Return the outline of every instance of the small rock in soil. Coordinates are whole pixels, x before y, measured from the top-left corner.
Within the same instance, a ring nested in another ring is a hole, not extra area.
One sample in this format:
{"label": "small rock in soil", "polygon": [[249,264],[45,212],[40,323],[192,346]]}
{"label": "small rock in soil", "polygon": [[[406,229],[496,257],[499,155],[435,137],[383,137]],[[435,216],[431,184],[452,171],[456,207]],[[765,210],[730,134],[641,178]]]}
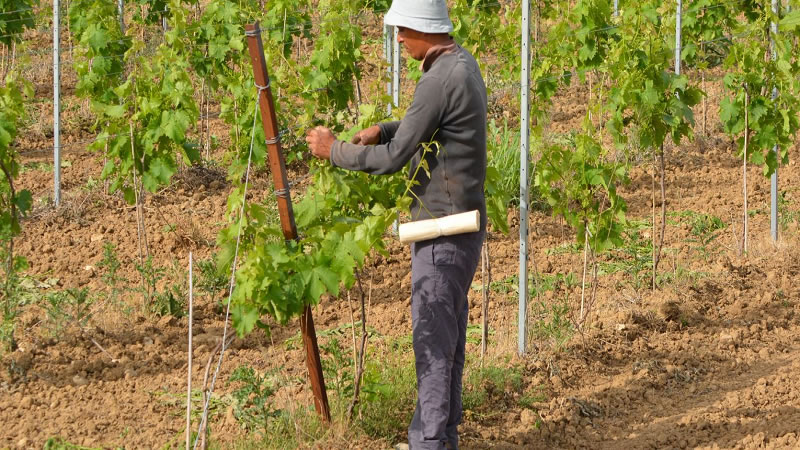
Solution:
{"label": "small rock in soil", "polygon": [[88,384],[88,380],[84,377],[78,374],[79,375],[75,375],[72,379],[73,383],[77,386],[83,386]]}
{"label": "small rock in soil", "polygon": [[175,317],[171,315],[168,315],[163,317],[159,320],[158,325],[161,327],[173,326],[175,325],[177,321]]}
{"label": "small rock in soil", "polygon": [[534,425],[538,418],[536,414],[532,411],[528,409],[524,409],[520,415],[520,420],[523,425]]}

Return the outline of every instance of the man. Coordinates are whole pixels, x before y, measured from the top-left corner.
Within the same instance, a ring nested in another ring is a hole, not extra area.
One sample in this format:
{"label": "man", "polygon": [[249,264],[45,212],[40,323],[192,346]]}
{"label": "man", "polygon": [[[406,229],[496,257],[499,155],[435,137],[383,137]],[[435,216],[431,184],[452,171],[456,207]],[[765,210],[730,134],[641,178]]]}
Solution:
{"label": "man", "polygon": [[[417,174],[418,185],[413,186],[412,221],[477,210],[481,213],[481,228],[479,232],[437,238],[412,244],[412,323],[418,394],[416,409],[408,431],[410,449],[458,448],[457,426],[461,422],[462,408],[461,398],[468,310],[467,294],[478,263],[486,225],[484,186],[486,164],[487,97],[485,85],[474,57],[455,43],[449,35],[453,29],[444,0],[395,0],[385,18],[385,24],[398,27],[398,40],[412,59],[422,61],[423,74],[416,87],[413,102],[402,121],[382,123],[356,133],[351,143],[337,141],[329,129],[318,127],[308,132],[306,139],[315,158],[330,160],[333,166],[375,174],[395,173],[411,161],[410,174],[414,173],[423,156],[427,160],[430,176],[422,169]],[[436,141],[435,151],[423,152],[421,144]]]}

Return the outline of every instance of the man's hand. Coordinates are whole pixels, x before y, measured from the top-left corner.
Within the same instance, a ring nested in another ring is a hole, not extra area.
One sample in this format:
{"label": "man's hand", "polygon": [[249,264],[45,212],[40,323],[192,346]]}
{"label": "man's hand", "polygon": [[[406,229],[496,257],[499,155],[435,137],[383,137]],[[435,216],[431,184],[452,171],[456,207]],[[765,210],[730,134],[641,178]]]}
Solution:
{"label": "man's hand", "polygon": [[336,139],[330,129],[320,126],[308,131],[306,136],[306,140],[313,155],[319,159],[330,160],[331,148]]}
{"label": "man's hand", "polygon": [[380,128],[377,124],[373,126],[368,128],[360,131],[354,135],[351,141],[352,144],[365,145],[376,145],[380,143],[380,139],[381,133]]}

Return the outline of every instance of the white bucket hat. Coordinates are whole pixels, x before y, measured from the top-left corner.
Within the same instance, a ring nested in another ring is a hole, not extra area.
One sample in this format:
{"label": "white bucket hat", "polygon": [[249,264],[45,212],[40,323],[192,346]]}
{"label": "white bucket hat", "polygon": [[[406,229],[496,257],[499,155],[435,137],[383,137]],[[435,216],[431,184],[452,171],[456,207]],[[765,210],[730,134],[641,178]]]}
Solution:
{"label": "white bucket hat", "polygon": [[424,33],[449,33],[453,31],[453,25],[449,17],[446,4],[444,0],[394,0],[389,10],[384,19],[384,23],[389,26],[398,26],[407,28]]}

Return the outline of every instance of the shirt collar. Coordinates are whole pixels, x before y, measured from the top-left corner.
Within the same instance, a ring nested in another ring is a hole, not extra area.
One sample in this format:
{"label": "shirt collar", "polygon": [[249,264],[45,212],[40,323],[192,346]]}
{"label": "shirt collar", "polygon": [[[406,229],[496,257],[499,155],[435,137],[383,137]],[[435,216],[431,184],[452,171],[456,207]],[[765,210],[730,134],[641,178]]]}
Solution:
{"label": "shirt collar", "polygon": [[427,72],[432,66],[438,57],[445,53],[453,52],[456,48],[457,44],[451,37],[449,43],[432,46],[427,52],[422,62],[421,67],[423,72]]}

